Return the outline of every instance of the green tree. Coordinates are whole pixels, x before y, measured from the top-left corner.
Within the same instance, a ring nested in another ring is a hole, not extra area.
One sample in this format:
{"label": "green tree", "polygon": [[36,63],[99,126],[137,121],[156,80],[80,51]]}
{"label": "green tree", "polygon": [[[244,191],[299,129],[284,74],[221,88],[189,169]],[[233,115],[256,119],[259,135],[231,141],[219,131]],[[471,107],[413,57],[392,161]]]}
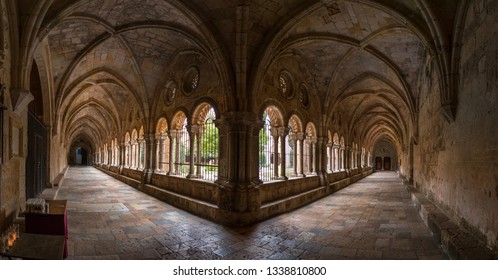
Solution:
{"label": "green tree", "polygon": [[265,123],[264,128],[260,131],[259,136],[259,163],[260,167],[262,166],[266,166],[267,164],[267,159],[265,153],[265,148],[267,145],[269,138],[267,131],[267,126],[269,122],[267,113],[265,112],[263,116],[263,120]]}
{"label": "green tree", "polygon": [[202,149],[201,154],[203,160],[215,159],[216,160],[218,159],[219,139],[219,135],[218,130],[211,119],[208,119],[205,126],[204,125],[204,130],[201,142]]}

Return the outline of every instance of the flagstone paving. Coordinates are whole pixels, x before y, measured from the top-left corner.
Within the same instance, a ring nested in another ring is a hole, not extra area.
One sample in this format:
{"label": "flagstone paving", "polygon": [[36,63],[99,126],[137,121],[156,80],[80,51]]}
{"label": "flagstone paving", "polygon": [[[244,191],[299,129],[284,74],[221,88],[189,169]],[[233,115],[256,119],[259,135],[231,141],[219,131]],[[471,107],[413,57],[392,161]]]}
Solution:
{"label": "flagstone paving", "polygon": [[69,259],[439,259],[444,258],[418,214],[401,182],[395,173],[389,172],[376,173],[338,192],[298,210],[250,226],[230,228],[198,217],[153,198],[91,167],[71,167],[58,194],[58,199],[68,199],[69,239],[68,243]]}

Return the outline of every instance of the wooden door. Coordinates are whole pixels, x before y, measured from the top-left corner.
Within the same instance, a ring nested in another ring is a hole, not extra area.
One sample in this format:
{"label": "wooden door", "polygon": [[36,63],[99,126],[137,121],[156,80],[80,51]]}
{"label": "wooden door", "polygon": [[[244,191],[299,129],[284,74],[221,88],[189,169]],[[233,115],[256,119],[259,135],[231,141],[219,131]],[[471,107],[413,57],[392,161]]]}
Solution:
{"label": "wooden door", "polygon": [[389,157],[385,157],[384,160],[384,170],[386,170],[390,171],[391,169],[391,158]]}
{"label": "wooden door", "polygon": [[376,161],[375,159],[376,164],[375,167],[376,165],[375,169],[378,170],[382,170],[383,165],[382,160],[382,158],[380,157],[376,157]]}

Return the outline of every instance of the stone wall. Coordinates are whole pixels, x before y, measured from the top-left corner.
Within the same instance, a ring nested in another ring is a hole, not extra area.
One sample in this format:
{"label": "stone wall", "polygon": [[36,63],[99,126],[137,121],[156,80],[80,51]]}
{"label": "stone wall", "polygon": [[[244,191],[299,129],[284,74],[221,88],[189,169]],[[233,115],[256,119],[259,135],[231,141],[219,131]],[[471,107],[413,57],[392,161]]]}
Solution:
{"label": "stone wall", "polygon": [[190,180],[183,178],[172,176],[168,176],[160,174],[153,174],[152,179],[152,185],[156,186],[162,189],[197,199],[216,205],[218,200],[218,190],[217,186],[213,183],[199,180]]}
{"label": "stone wall", "polygon": [[498,248],[498,152],[498,73],[497,69],[498,61],[498,20],[498,1],[471,1],[465,24],[461,54],[457,113],[455,121],[450,123],[440,114],[440,93],[434,67],[432,77],[422,85],[422,95],[420,101],[419,132],[419,142],[415,149],[415,187],[421,190],[444,211],[458,223],[492,247]]}
{"label": "stone wall", "polygon": [[319,176],[313,176],[309,177],[282,181],[274,181],[266,183],[260,186],[259,190],[260,190],[261,203],[264,204],[287,198],[294,195],[298,194],[320,187]]}

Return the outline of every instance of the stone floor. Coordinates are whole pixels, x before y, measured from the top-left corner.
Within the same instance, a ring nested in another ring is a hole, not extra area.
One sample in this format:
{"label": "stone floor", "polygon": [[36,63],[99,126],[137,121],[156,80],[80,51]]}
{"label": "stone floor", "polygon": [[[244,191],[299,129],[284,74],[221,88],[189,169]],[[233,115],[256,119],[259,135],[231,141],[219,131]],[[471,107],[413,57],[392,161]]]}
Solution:
{"label": "stone floor", "polygon": [[63,186],[59,191],[58,199],[68,199],[69,231],[69,259],[439,259],[443,257],[417,213],[406,191],[395,173],[381,172],[364,179],[339,192],[293,212],[276,217],[252,226],[237,228],[230,228],[210,222],[164,203],[141,192],[91,167],[74,167],[69,169]]}

